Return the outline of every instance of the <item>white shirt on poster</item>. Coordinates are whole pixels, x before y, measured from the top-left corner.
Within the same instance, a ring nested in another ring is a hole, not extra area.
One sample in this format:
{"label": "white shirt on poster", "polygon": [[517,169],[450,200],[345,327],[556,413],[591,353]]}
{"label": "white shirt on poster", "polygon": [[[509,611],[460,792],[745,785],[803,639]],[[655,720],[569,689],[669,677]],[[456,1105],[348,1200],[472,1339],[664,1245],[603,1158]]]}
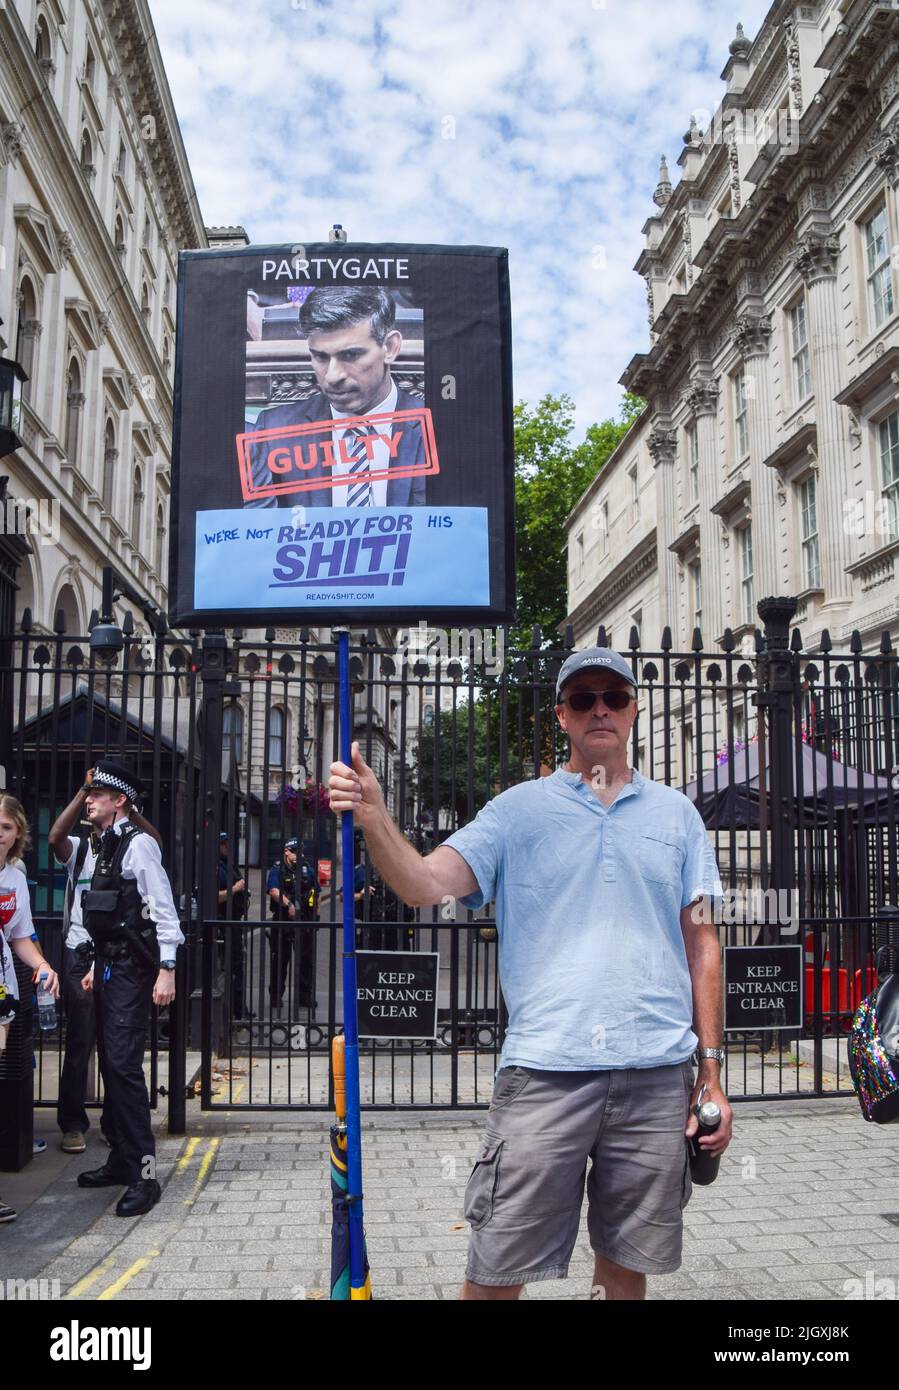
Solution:
{"label": "white shirt on poster", "polygon": [[[390,464],[390,450],[383,438],[375,438],[373,442],[371,466],[371,472],[386,471]],[[339,448],[339,440],[346,437],[353,427],[348,430],[334,430],[333,435],[334,465],[332,471],[334,477],[348,475],[352,466],[342,460]],[[397,409],[398,390],[392,379],[390,390],[382,402],[372,407],[365,415],[392,413]],[[372,481],[372,506],[386,507],[387,489],[389,480],[386,476]],[[348,486],[334,486],[332,503],[333,507],[347,507]],[[389,422],[381,421],[372,426],[381,435],[391,435]],[[346,413],[337,411],[331,406],[332,419],[344,418]],[[362,482],[366,476],[364,471],[356,481]]]}

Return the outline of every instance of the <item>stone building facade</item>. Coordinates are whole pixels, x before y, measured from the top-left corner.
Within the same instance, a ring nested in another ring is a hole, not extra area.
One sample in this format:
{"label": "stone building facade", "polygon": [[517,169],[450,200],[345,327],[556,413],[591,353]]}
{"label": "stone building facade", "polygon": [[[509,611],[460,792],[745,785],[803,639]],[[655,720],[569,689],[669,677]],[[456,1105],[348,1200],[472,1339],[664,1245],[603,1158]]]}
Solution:
{"label": "stone building facade", "polygon": [[856,628],[866,651],[877,647],[884,628],[899,641],[899,203],[899,10],[867,0],[828,0],[802,5],[776,0],[753,41],[739,27],[724,69],[725,94],[715,114],[695,113],[678,160],[682,177],[673,187],[664,159],[637,269],[647,283],[650,345],[629,362],[621,383],[646,399],[648,406],[568,518],[570,616],[578,646],[593,640],[601,622],[622,647],[636,618],[645,648],[656,649],[666,623],[677,649],[689,651],[696,626],[707,649],[715,647],[728,626],[740,641],[758,624],[755,603],[767,594],[794,594],[805,651],[815,650],[826,628],[836,650],[845,650]]}
{"label": "stone building facade", "polygon": [[17,574],[16,619],[29,607],[37,630],[50,632],[61,610],[68,633],[84,634],[92,611],[100,608],[100,568],[111,562],[150,606],[166,607],[177,265],[178,249],[208,244],[146,0],[16,0],[0,8],[0,333],[4,355],[17,357],[28,374],[21,426],[22,448],[1,462],[10,496],[32,505]]}

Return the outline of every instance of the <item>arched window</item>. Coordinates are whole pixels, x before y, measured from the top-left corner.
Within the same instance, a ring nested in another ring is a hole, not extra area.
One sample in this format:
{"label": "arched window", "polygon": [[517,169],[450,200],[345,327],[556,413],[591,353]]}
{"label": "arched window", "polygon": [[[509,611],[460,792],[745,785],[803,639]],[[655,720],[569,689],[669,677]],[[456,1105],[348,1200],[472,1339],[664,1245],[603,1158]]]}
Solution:
{"label": "arched window", "polygon": [[93,88],[95,74],[96,62],[94,52],[89,42],[86,47],[84,70],[84,79],[87,86]]}
{"label": "arched window", "polygon": [[143,246],[149,251],[151,247],[151,223],[149,215],[145,216],[143,235]]}
{"label": "arched window", "polygon": [[115,474],[118,457],[115,428],[112,418],[107,418],[104,437],[104,450],[102,488],[102,501],[104,509],[109,513],[113,512]]}
{"label": "arched window", "polygon": [[142,542],[143,506],[144,497],[142,473],[140,467],[136,467],[133,476],[133,488],[131,526],[131,535],[138,550],[140,553]]}
{"label": "arched window", "polygon": [[239,705],[231,703],[225,706],[223,713],[223,754],[233,752],[235,762],[239,764],[242,760],[243,746],[243,730],[244,720],[243,711]]}
{"label": "arched window", "polygon": [[82,628],[77,597],[74,590],[70,584],[64,584],[59,591],[51,616],[51,624],[55,624],[57,613],[61,610],[64,616],[65,628],[66,633],[70,635],[82,635]]}
{"label": "arched window", "polygon": [[166,541],[165,512],[163,503],[159,501],[156,513],[156,562],[155,566],[157,575],[165,582],[166,578],[165,568],[166,560]]}
{"label": "arched window", "polygon": [[82,388],[82,378],[80,366],[76,358],[71,357],[67,377],[67,399],[65,423],[64,446],[67,460],[72,464],[77,464],[79,454],[82,410],[85,398]]}
{"label": "arched window", "polygon": [[42,326],[38,320],[36,294],[31,281],[27,276],[22,279],[19,291],[19,309],[17,322],[15,355],[30,379],[23,384],[22,395],[25,400],[33,400],[33,379],[36,362],[36,349]]}
{"label": "arched window", "polygon": [[55,69],[52,56],[52,46],[49,27],[44,16],[40,14],[37,19],[35,30],[35,52],[39,65],[48,77]]}
{"label": "arched window", "polygon": [[163,367],[166,374],[169,373],[171,365],[171,351],[169,338],[166,334],[163,339]]}
{"label": "arched window", "polygon": [[122,217],[117,215],[115,221],[114,238],[115,250],[120,262],[124,262],[126,251],[125,231]]}
{"label": "arched window", "polygon": [[150,319],[150,302],[149,289],[145,280],[142,284],[141,295],[141,314],[146,325],[149,327]]}
{"label": "arched window", "polygon": [[92,180],[95,170],[93,159],[93,148],[91,138],[89,132],[85,129],[82,134],[80,149],[80,166],[83,174],[89,181]]}
{"label": "arched window", "polygon": [[284,734],[285,722],[283,709],[279,707],[273,707],[270,712],[269,735],[269,764],[271,769],[277,769],[282,766],[284,758]]}

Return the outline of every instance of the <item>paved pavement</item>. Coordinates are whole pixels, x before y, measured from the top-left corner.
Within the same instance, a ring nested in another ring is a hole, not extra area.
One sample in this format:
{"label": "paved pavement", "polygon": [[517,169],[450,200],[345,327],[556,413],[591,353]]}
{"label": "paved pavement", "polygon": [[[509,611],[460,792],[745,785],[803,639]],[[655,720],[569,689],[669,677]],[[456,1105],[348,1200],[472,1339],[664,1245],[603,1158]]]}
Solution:
{"label": "paved pavement", "polygon": [[[190,1103],[187,1138],[159,1137],[159,1169],[164,1199],[149,1215],[124,1222],[112,1214],[118,1191],[82,1192],[75,1184],[77,1172],[102,1162],[107,1150],[92,1138],[87,1154],[70,1159],[57,1151],[51,1113],[39,1112],[35,1127],[52,1145],[21,1174],[0,1174],[0,1193],[22,1212],[18,1221],[0,1229],[0,1256],[5,1278],[45,1279],[48,1293],[83,1300],[247,1299],[314,1300],[328,1296],[329,1225],[326,1113],[203,1114]],[[736,1135],[714,1186],[695,1190],[685,1214],[685,1253],[680,1272],[649,1280],[650,1299],[843,1300],[853,1291],[888,1278],[899,1288],[899,1128],[865,1125],[855,1099],[834,1098],[741,1104],[736,1110]],[[382,1299],[456,1299],[463,1275],[468,1231],[462,1217],[463,1191],[484,1122],[483,1113],[463,1112],[367,1113],[363,1135],[367,1234],[375,1297]],[[568,1279],[530,1286],[528,1298],[587,1299],[593,1263],[583,1223]]]}

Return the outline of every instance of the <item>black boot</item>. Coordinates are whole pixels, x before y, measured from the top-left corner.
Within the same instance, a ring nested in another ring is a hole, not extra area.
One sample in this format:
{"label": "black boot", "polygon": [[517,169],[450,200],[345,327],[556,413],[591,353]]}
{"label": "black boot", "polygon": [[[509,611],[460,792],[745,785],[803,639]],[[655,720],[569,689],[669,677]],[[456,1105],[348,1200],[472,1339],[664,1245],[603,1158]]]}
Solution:
{"label": "black boot", "polygon": [[82,1188],[98,1188],[110,1186],[123,1186],[128,1184],[128,1178],[107,1163],[99,1168],[82,1172],[77,1179],[78,1186]]}
{"label": "black boot", "polygon": [[139,1181],[130,1185],[117,1203],[115,1211],[117,1216],[130,1217],[147,1213],[161,1198],[161,1187],[156,1179]]}

